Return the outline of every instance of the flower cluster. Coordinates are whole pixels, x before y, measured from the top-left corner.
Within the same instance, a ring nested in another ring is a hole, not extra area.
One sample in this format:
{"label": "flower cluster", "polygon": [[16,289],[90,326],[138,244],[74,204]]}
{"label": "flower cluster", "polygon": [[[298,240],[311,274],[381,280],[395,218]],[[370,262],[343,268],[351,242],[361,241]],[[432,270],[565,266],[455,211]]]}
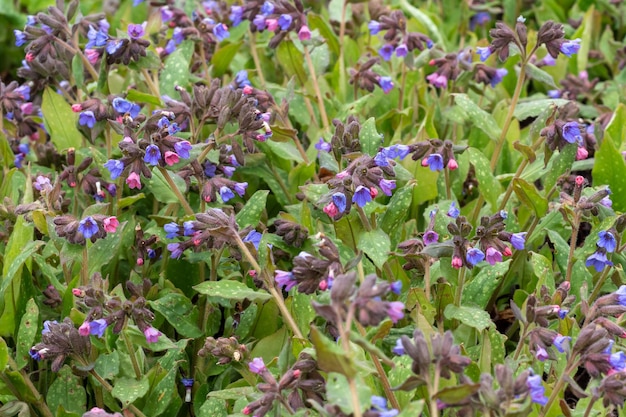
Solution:
{"label": "flower cluster", "polygon": [[618,244],[615,235],[615,230],[603,230],[598,233],[598,240],[596,244],[597,248],[595,252],[586,259],[586,267],[594,267],[596,271],[601,272],[606,266],[610,267],[614,264],[607,259],[607,253],[612,253],[615,251]]}
{"label": "flower cluster", "polygon": [[70,243],[75,244],[84,245],[88,239],[94,242],[98,239],[105,238],[108,233],[115,233],[120,223],[115,216],[110,216],[95,214],[79,220],[70,215],[65,215],[57,217],[53,220],[56,232],[59,236],[67,239]]}
{"label": "flower cluster", "polygon": [[379,58],[375,57],[367,59],[364,63],[357,63],[356,68],[350,68],[349,71],[350,78],[349,82],[357,87],[365,90],[369,92],[373,92],[376,86],[379,86],[386,95],[392,90],[395,85],[392,78],[388,76],[383,76],[379,74],[372,69],[379,62]]}
{"label": "flower cluster", "polygon": [[44,360],[52,360],[51,369],[55,372],[59,371],[68,356],[75,356],[81,358],[87,363],[91,348],[91,346],[89,338],[82,337],[68,316],[63,322],[59,323],[55,321],[51,322],[45,322],[42,332],[42,340],[31,348],[29,352],[30,356],[37,361]]}
{"label": "flower cluster", "polygon": [[433,42],[426,35],[416,32],[408,32],[406,18],[403,12],[399,10],[395,10],[388,16],[380,16],[379,21],[373,20],[368,23],[370,34],[375,35],[383,31],[386,31],[383,37],[386,43],[378,51],[380,55],[385,61],[389,61],[394,53],[399,58],[405,57],[409,53],[417,49],[421,51],[427,48],[432,48]]}

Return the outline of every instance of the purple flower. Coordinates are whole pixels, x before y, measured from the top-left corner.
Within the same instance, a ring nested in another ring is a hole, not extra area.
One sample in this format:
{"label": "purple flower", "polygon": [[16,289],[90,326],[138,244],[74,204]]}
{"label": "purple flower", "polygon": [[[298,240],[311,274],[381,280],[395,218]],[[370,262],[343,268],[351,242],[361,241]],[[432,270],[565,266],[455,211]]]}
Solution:
{"label": "purple flower", "polygon": [[[185,221],[183,224],[183,232],[184,236],[192,236],[195,232],[194,225],[193,221]],[[178,227],[176,224],[177,230],[178,232]]]}
{"label": "purple flower", "polygon": [[97,30],[92,26],[90,26],[87,36],[89,40],[85,46],[86,49],[92,49],[96,47],[101,47],[105,45],[109,37],[107,33],[101,30]]}
{"label": "purple flower", "polygon": [[49,329],[50,324],[57,324],[59,323],[55,320],[53,321],[45,320],[43,324],[44,329],[43,327],[41,334],[43,335],[46,334],[50,332],[50,327]]}
{"label": "purple flower", "polygon": [[481,61],[484,62],[487,60],[492,53],[491,48],[489,47],[478,47],[476,51],[476,52],[479,56]]}
{"label": "purple flower", "polygon": [[171,9],[170,7],[166,6],[161,8],[160,10],[162,22],[165,23],[172,19],[174,17],[174,13]]}
{"label": "purple flower", "polygon": [[578,122],[573,121],[564,124],[562,129],[562,133],[563,139],[570,143],[577,143],[582,144],[582,138]]}
{"label": "purple flower", "polygon": [[394,48],[392,44],[385,44],[379,49],[379,53],[382,58],[386,61],[390,60],[394,52]]}
{"label": "purple flower", "polygon": [[626,285],[623,285],[619,287],[619,288],[615,293],[617,297],[617,303],[623,306],[626,306]]}
{"label": "purple flower", "polygon": [[352,202],[357,204],[360,207],[364,207],[368,202],[372,201],[372,197],[370,191],[367,187],[361,185],[359,186],[358,186],[353,196]]}
{"label": "purple flower", "polygon": [[546,54],[542,61],[544,66],[553,66],[556,64],[556,60],[549,54]]}
{"label": "purple flower", "polygon": [[497,69],[490,83],[492,87],[495,87],[498,83],[502,82],[503,79],[508,73],[507,69],[501,68]]}
{"label": "purple flower", "polygon": [[396,301],[388,303],[387,308],[387,313],[393,323],[397,323],[398,321],[404,317],[404,311],[405,307],[403,303],[398,301]]}
{"label": "purple flower", "polygon": [[394,347],[392,350],[393,353],[400,356],[405,354],[405,350],[401,340],[402,339],[398,338]]}
{"label": "purple flower", "polygon": [[48,192],[52,191],[53,188],[50,179],[46,177],[39,175],[33,183],[33,187],[37,190],[41,192]]}
{"label": "purple flower", "polygon": [[93,111],[87,110],[89,111],[84,111],[80,113],[79,118],[79,125],[83,126],[87,126],[89,128],[93,128],[96,122],[96,119],[94,114]]}
{"label": "purple flower", "polygon": [[495,265],[495,263],[503,261],[502,260],[502,253],[498,250],[493,247],[488,247],[486,251],[486,258],[487,262],[491,265]]}
{"label": "purple flower", "polygon": [[599,239],[596,246],[603,248],[610,253],[615,251],[616,245],[616,240],[614,236],[611,232],[607,231],[601,231],[598,233]]}
{"label": "purple flower", "polygon": [[158,339],[161,334],[162,336],[162,333],[153,327],[149,325],[143,332],[147,343],[154,343],[158,342]]}
{"label": "purple flower", "polygon": [[229,37],[230,35],[228,28],[225,24],[221,23],[219,23],[213,27],[213,33],[219,42],[220,42]]}
{"label": "purple flower", "polygon": [[549,90],[547,93],[548,97],[555,99],[561,97],[561,93],[560,90],[556,89],[557,90]]}
{"label": "purple flower", "polygon": [[342,213],[346,210],[346,207],[347,203],[345,194],[339,192],[332,195],[332,199],[339,212]]}
{"label": "purple flower", "polygon": [[174,29],[172,36],[172,40],[178,45],[184,41],[184,34],[182,28],[181,28],[178,27]]}
{"label": "purple flower", "polygon": [[589,267],[593,266],[598,273],[603,270],[605,266],[611,266],[614,264],[608,260],[606,254],[601,252],[595,252],[587,258],[586,262],[586,266]]}
{"label": "purple flower", "polygon": [[265,1],[263,5],[260,10],[262,14],[267,15],[269,15],[273,13],[274,11],[274,5],[273,3],[269,1]]}
{"label": "purple flower", "polygon": [[105,319],[100,319],[89,322],[89,333],[98,337],[99,338],[103,337],[105,331],[108,326],[108,325]]}
{"label": "purple flower", "polygon": [[371,20],[368,24],[368,28],[369,30],[371,35],[375,35],[379,33],[381,28],[381,26],[380,22],[373,20]]}
{"label": "purple flower", "polygon": [[620,352],[615,353],[610,355],[609,359],[609,363],[610,363],[614,370],[619,372],[624,370],[626,367],[626,355],[625,353],[620,351]]}
{"label": "purple flower", "polygon": [[220,195],[221,198],[224,203],[235,197],[235,196],[232,190],[226,186],[222,186],[219,191]]}
{"label": "purple flower", "polygon": [[41,361],[43,358],[43,350],[46,350],[46,348],[43,349],[39,351],[36,350],[32,348],[29,350],[29,354],[32,359],[36,361]]}
{"label": "purple flower", "polygon": [[535,355],[538,360],[542,362],[548,359],[549,359],[549,355],[546,349],[540,346],[539,346],[536,351]]}
{"label": "purple flower", "polygon": [[567,41],[562,44],[561,45],[560,50],[562,53],[568,57],[570,57],[574,54],[578,53],[580,49],[581,45],[580,44],[581,40],[580,39],[577,39],[573,40]]}
{"label": "purple flower", "polygon": [[246,86],[251,86],[251,84],[248,78],[248,74],[247,70],[242,70],[238,71],[235,77],[235,82],[238,88],[242,88]]}
{"label": "purple flower", "polygon": [[89,216],[79,222],[78,231],[84,235],[85,239],[90,239],[94,235],[98,233],[99,229],[97,224],[94,219],[90,216]]}
{"label": "purple flower", "polygon": [[253,244],[256,250],[257,249],[258,251],[259,246],[262,236],[263,235],[255,230],[251,230],[243,240],[245,242],[249,242]]}
{"label": "purple flower", "polygon": [[112,101],[112,105],[116,112],[122,114],[129,113],[132,118],[136,118],[140,111],[140,106],[136,104],[119,97],[117,97]]}
{"label": "purple flower", "polygon": [[450,205],[449,209],[446,214],[447,216],[455,219],[460,215],[460,211],[457,207],[455,202],[453,201]]}
{"label": "purple flower", "polygon": [[15,44],[16,47],[20,47],[24,45],[27,41],[25,32],[16,29],[15,28],[14,33],[16,39]]}
{"label": "purple flower", "polygon": [[231,21],[233,26],[237,26],[242,22],[243,18],[243,12],[244,10],[243,6],[237,6],[233,5],[232,7],[231,5],[231,13],[229,17]]}
{"label": "purple flower", "polygon": [[560,353],[564,353],[568,348],[569,342],[571,341],[571,337],[561,336],[563,335],[558,334],[553,341],[553,344]]}
{"label": "purple flower", "polygon": [[122,161],[111,159],[104,164],[104,166],[109,171],[111,175],[111,179],[115,180],[116,179],[121,175],[124,169],[124,164]]}
{"label": "purple flower", "polygon": [[315,145],[315,147],[318,151],[329,152],[333,149],[332,148],[331,144],[326,142],[321,136],[319,140]]}
{"label": "purple flower", "polygon": [[396,184],[395,180],[389,180],[382,178],[379,182],[379,186],[385,195],[386,193],[387,197],[392,195],[392,190],[396,188]]}
{"label": "purple flower", "polygon": [[401,144],[396,144],[382,149],[382,151],[386,157],[392,159],[398,158],[403,159],[409,154],[410,150],[409,146]]}
{"label": "purple flower", "polygon": [[377,166],[382,167],[388,166],[389,164],[388,159],[384,152],[379,152],[375,155],[374,159],[374,163],[375,162]]}
{"label": "purple flower", "polygon": [[466,261],[473,266],[477,264],[485,259],[485,255],[480,249],[476,248],[470,248],[467,252],[466,257]]}
{"label": "purple flower", "polygon": [[119,48],[123,45],[123,41],[121,39],[119,40],[111,40],[107,42],[106,46],[106,50],[109,55],[111,55],[117,52]]}
{"label": "purple flower", "polygon": [[241,198],[244,195],[248,186],[248,184],[247,182],[244,182],[240,183],[235,183],[234,187],[233,185],[233,189]]}
{"label": "purple flower", "polygon": [[133,39],[137,39],[142,37],[145,33],[146,22],[145,22],[141,24],[129,24],[127,30],[128,35]]}
{"label": "purple flower", "polygon": [[14,164],[16,168],[21,169],[22,167],[22,161],[24,160],[25,156],[24,154],[20,153],[16,155],[15,154]]}
{"label": "purple flower", "polygon": [[561,320],[564,319],[569,312],[569,310],[567,309],[561,308],[558,313],[558,315]]}
{"label": "purple flower", "polygon": [[379,85],[385,94],[387,94],[393,89],[394,85],[394,84],[391,77],[385,76],[381,76],[378,81]]}
{"label": "purple flower", "polygon": [[181,378],[181,382],[185,388],[189,388],[193,387],[194,381],[194,379],[192,378]]}
{"label": "purple flower", "polygon": [[518,233],[515,233],[511,235],[510,242],[513,247],[518,250],[523,250],[525,247],[525,239],[527,232],[522,232]]}
{"label": "purple flower", "polygon": [[181,158],[186,159],[190,157],[190,152],[192,148],[190,142],[186,141],[181,141],[174,144],[174,148],[176,152],[179,156]]}
{"label": "purple flower", "polygon": [[278,19],[278,24],[281,30],[285,31],[289,30],[290,25],[291,26],[293,19],[291,15],[287,14],[282,14]]}
{"label": "purple flower", "polygon": [[174,135],[180,131],[181,129],[178,124],[174,122],[175,123],[171,123],[168,127],[168,132],[170,135]]}
{"label": "purple flower", "polygon": [[431,171],[438,171],[443,170],[444,166],[444,163],[443,158],[440,154],[434,153],[428,156],[427,160],[427,164],[429,167]]}
{"label": "purple flower", "polygon": [[169,222],[171,223],[168,223],[163,226],[166,233],[166,238],[171,239],[176,238],[178,235],[180,229],[177,223],[173,222]]}
{"label": "purple flower", "polygon": [[167,245],[167,248],[171,253],[170,257],[173,259],[178,259],[182,255],[183,251],[181,248],[179,243],[171,243]]}
{"label": "purple flower", "polygon": [[400,45],[396,47],[395,52],[397,57],[403,57],[407,55],[408,53],[408,49],[406,44],[400,44]]}
{"label": "purple flower", "polygon": [[257,357],[252,360],[249,364],[249,369],[252,373],[259,374],[266,371],[267,369],[262,358],[261,357]]}
{"label": "purple flower", "polygon": [[30,100],[30,86],[26,85],[24,85],[17,87],[14,91],[14,92],[19,94],[23,100],[27,101]]}
{"label": "purple flower", "polygon": [[426,78],[434,87],[439,88],[447,88],[448,79],[445,75],[435,72],[426,77]]}
{"label": "purple flower", "polygon": [[402,287],[402,281],[398,280],[393,282],[390,284],[390,290],[394,293],[398,295],[400,294]]}
{"label": "purple flower", "polygon": [[266,22],[265,15],[261,14],[259,14],[253,19],[253,23],[258,31],[262,31],[264,30],[266,26]]}
{"label": "purple flower", "polygon": [[538,375],[529,375],[526,382],[527,385],[530,390],[531,401],[543,406],[547,405],[548,399],[545,395],[545,389],[542,384],[542,378]]}
{"label": "purple flower", "polygon": [[161,154],[160,150],[157,145],[151,144],[149,145],[148,145],[145,151],[144,161],[149,164],[154,166],[158,165],[161,158]]}
{"label": "purple flower", "polygon": [[297,281],[294,278],[293,273],[285,271],[279,270],[275,270],[275,281],[279,286],[284,288],[285,291],[290,291],[293,287],[297,285]]}
{"label": "purple flower", "polygon": [[478,12],[477,14],[471,17],[469,25],[471,32],[472,30],[473,32],[477,25],[482,26],[486,25],[491,19],[491,15],[487,12]]}
{"label": "purple flower", "polygon": [[424,233],[423,238],[423,240],[425,245],[429,245],[438,242],[439,235],[434,231],[432,230],[428,230]]}

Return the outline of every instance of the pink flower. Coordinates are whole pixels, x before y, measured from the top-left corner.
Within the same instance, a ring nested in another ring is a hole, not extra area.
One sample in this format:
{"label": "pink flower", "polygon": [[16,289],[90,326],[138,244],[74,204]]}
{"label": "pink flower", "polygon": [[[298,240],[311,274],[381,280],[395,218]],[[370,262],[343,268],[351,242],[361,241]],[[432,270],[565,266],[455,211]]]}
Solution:
{"label": "pink flower", "polygon": [[85,291],[78,288],[74,288],[73,290],[72,288],[72,294],[75,296],[80,297],[84,297],[85,295]]}
{"label": "pink flower", "polygon": [[588,156],[588,152],[585,147],[578,147],[577,149],[576,160],[583,160],[587,158]]}
{"label": "pink flower", "polygon": [[429,166],[428,162],[428,158],[423,158],[421,162],[421,166],[423,167],[427,167]]}
{"label": "pink flower", "polygon": [[33,109],[33,105],[31,102],[27,102],[20,105],[20,108],[22,112],[26,115],[30,115],[32,113]]}
{"label": "pink flower", "polygon": [[253,91],[253,87],[249,86],[244,86],[243,90],[243,94],[248,95],[252,94]]}
{"label": "pink flower", "polygon": [[350,176],[350,175],[346,170],[342,171],[337,174],[336,173],[336,178],[340,179],[344,179]]}
{"label": "pink flower", "polygon": [[71,107],[72,111],[76,113],[81,112],[82,110],[82,105],[78,103],[71,105]]}
{"label": "pink flower", "polygon": [[266,19],[267,30],[274,32],[278,27],[278,23],[277,19]]}
{"label": "pink flower", "polygon": [[168,166],[171,166],[179,162],[180,159],[178,154],[174,152],[170,151],[166,151],[165,154],[165,161]]}
{"label": "pink flower", "polygon": [[89,336],[90,332],[90,326],[89,322],[85,321],[79,328],[79,334],[82,336]]}
{"label": "pink flower", "polygon": [[512,252],[510,248],[509,247],[505,247],[503,251],[502,252],[503,255],[506,256],[511,256],[512,254]]}
{"label": "pink flower", "polygon": [[86,49],[85,52],[85,54],[88,60],[91,64],[96,64],[98,60],[100,57],[100,55],[97,50],[93,49]]}
{"label": "pink flower", "polygon": [[301,41],[308,40],[311,38],[311,34],[310,30],[307,25],[303,25],[299,31],[298,33],[298,37]]}
{"label": "pink flower", "polygon": [[372,199],[376,198],[378,194],[378,190],[374,187],[370,187],[370,194],[372,198]]}
{"label": "pink flower", "polygon": [[434,73],[426,77],[426,78],[434,87],[439,88],[447,88],[447,86],[448,80],[446,76],[438,74],[439,73]]}
{"label": "pink flower", "polygon": [[334,218],[339,212],[339,211],[337,207],[334,203],[335,202],[330,202],[330,203],[326,205],[323,209],[323,210],[329,217]]}
{"label": "pink flower", "polygon": [[486,251],[486,261],[491,265],[495,265],[495,263],[503,261],[502,260],[502,253],[496,249],[492,247],[488,247]]}
{"label": "pink flower", "polygon": [[456,269],[459,269],[463,266],[463,262],[461,258],[456,256],[452,258],[451,266]]}
{"label": "pink flower", "polygon": [[447,165],[447,168],[451,170],[455,170],[458,169],[458,164],[456,160],[454,159],[450,159]]}
{"label": "pink flower", "polygon": [[144,334],[148,343],[156,343],[158,340],[158,338],[162,333],[158,331],[158,330],[151,326],[149,326],[144,330]]}
{"label": "pink flower", "polygon": [[130,189],[141,189],[142,185],[140,180],[140,176],[136,173],[132,171],[126,180],[126,182]]}
{"label": "pink flower", "polygon": [[115,216],[110,216],[112,217],[105,218],[103,221],[104,230],[108,233],[115,233],[118,226],[119,226],[119,222]]}

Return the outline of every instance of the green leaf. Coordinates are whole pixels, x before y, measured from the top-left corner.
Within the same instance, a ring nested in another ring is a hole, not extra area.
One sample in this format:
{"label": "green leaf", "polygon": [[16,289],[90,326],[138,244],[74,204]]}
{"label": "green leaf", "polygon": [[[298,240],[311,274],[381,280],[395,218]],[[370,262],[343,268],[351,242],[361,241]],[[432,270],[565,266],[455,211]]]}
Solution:
{"label": "green leaf", "polygon": [[82,60],[80,55],[76,54],[73,58],[71,63],[72,69],[72,75],[74,78],[75,85],[80,89],[84,88],[84,69]]}
{"label": "green leaf", "polygon": [[[163,175],[156,166],[152,171],[152,177],[148,183],[150,189],[158,201],[164,203],[178,203],[179,201],[175,193],[174,193]],[[182,194],[186,191],[186,185],[184,180],[178,175],[170,171],[168,172],[174,183]]]}
{"label": "green leaf", "polygon": [[607,131],[605,135],[599,150],[595,154],[595,160],[596,162],[592,171],[593,182],[594,186],[608,185],[612,191],[611,198],[613,205],[613,210],[621,212],[626,211],[626,165],[623,157],[615,145],[613,139]]}
{"label": "green leaf", "polygon": [[326,372],[335,372],[351,378],[355,376],[357,372],[352,359],[352,355],[349,355],[335,343],[322,334],[315,326],[311,326],[310,337],[316,351],[318,364],[321,369]]}
{"label": "green leaf", "polygon": [[8,363],[8,348],[5,340],[4,339],[0,337],[0,372],[4,371]]}
{"label": "green leaf", "polygon": [[150,386],[149,379],[145,376],[139,380],[132,378],[124,377],[116,380],[111,394],[116,398],[120,400],[124,405],[126,407],[138,399],[146,395]]}
{"label": "green leaf", "polygon": [[196,324],[197,318],[197,311],[194,307],[189,299],[183,295],[175,293],[169,293],[164,296],[154,301],[149,302],[150,306],[156,311],[165,317],[168,322],[184,337],[197,338],[201,336],[202,332]]}
{"label": "green leaf", "polygon": [[250,353],[250,357],[262,357],[265,363],[271,362],[274,357],[278,357],[285,344],[289,342],[289,335],[285,326],[283,326],[274,333],[259,340]]}
{"label": "green leaf", "polygon": [[[562,149],[558,155],[552,157],[550,169],[545,177],[544,188],[548,193],[555,186],[557,181],[560,176],[567,174],[570,170],[575,158],[577,150],[577,145],[571,144]],[[596,154],[596,161],[597,159],[597,152]]]}
{"label": "green leaf", "polygon": [[381,229],[390,236],[393,236],[400,228],[409,213],[409,209],[412,201],[414,183],[410,183],[396,191],[391,198],[388,205],[379,222],[380,229]]}
{"label": "green leaf", "polygon": [[[425,401],[423,399],[421,400],[413,401],[405,407],[403,407],[401,413],[396,417],[408,417],[421,416],[424,406]],[[400,394],[398,392],[396,395]]]}
{"label": "green leaf", "polygon": [[159,91],[161,95],[167,95],[175,99],[179,97],[178,93],[175,89],[177,86],[186,87],[190,76],[189,68],[191,57],[193,53],[194,43],[190,40],[185,40],[167,59],[164,68],[159,77]]}
{"label": "green leaf", "polygon": [[111,380],[116,377],[119,373],[120,363],[119,354],[117,350],[115,350],[109,354],[100,354],[96,360],[94,368],[97,373],[103,378],[106,379]]}
{"label": "green leaf", "polygon": [[91,277],[96,272],[101,272],[102,267],[108,264],[119,256],[120,249],[122,241],[123,232],[126,228],[127,222],[123,222],[118,228],[116,232],[108,234],[105,239],[100,239],[93,244],[88,250],[88,257],[89,269],[88,276]]}
{"label": "green leaf", "polygon": [[498,198],[502,195],[502,189],[500,183],[495,178],[490,167],[490,162],[478,149],[472,148],[468,148],[467,151],[471,162],[475,168],[475,172],[479,185],[478,187],[479,191],[490,205],[492,210],[496,210]]}
{"label": "green leaf", "polygon": [[520,201],[533,210],[536,216],[539,218],[543,217],[546,213],[548,209],[548,202],[537,190],[535,186],[530,184],[521,178],[513,178],[513,189],[517,195]]}
{"label": "green leaf", "polygon": [[470,282],[465,284],[462,294],[462,304],[465,305],[471,303],[481,308],[485,308],[494,291],[495,291],[499,284],[499,279],[508,271],[511,261],[510,259],[506,261],[497,263],[493,266],[483,268]]}
{"label": "green leaf", "polygon": [[78,114],[73,112],[70,105],[66,102],[64,98],[55,92],[52,88],[48,87],[44,92],[41,108],[43,114],[45,127],[49,134],[52,141],[59,152],[65,151],[69,148],[79,148],[82,143],[82,137],[76,126],[78,119]]}
{"label": "green leaf", "polygon": [[220,281],[207,281],[192,287],[198,292],[207,296],[223,298],[229,300],[242,300],[247,299],[251,301],[263,301],[271,299],[271,295],[264,291],[251,289],[241,282],[230,280],[222,280]]}
{"label": "green leaf", "polygon": [[235,56],[244,42],[240,41],[238,42],[221,45],[217,51],[213,56],[211,60],[212,68],[212,73],[213,77],[220,77],[227,71]]}
{"label": "green leaf", "polygon": [[277,156],[283,159],[290,161],[294,161],[298,163],[302,163],[304,161],[302,157],[297,148],[293,142],[279,142],[271,140],[264,143],[260,142],[256,145],[263,150],[263,148],[268,148]]}
{"label": "green leaf", "polygon": [[560,99],[528,99],[528,101],[520,101],[517,105],[515,109],[514,114],[515,118],[521,121],[530,118],[537,117],[549,107],[552,106],[562,106],[568,103],[570,100]]}
{"label": "green leaf", "polygon": [[623,103],[619,103],[606,129],[606,134],[610,135],[614,142],[616,148],[620,148],[626,138],[626,107]]}
{"label": "green leaf", "polygon": [[432,40],[436,43],[441,44],[445,46],[444,39],[439,30],[436,24],[423,12],[409,3],[408,0],[400,0],[400,6],[408,12],[412,16],[428,29],[429,34]]}
{"label": "green leaf", "polygon": [[370,118],[362,124],[359,135],[359,139],[363,153],[373,156],[377,154],[379,147],[382,145],[383,141],[382,135],[377,132],[375,123],[376,123],[375,117]]}
{"label": "green leaf", "polygon": [[295,76],[301,85],[306,84],[307,76],[303,66],[304,60],[303,56],[291,40],[286,39],[282,41],[276,49],[276,56],[278,61],[289,77]]}
{"label": "green leaf", "polygon": [[553,77],[549,74],[541,69],[530,63],[526,64],[526,73],[528,77],[532,79],[543,83],[554,89],[558,89],[558,87],[554,81]]}
{"label": "green leaf", "polygon": [[133,195],[122,198],[118,201],[117,208],[120,209],[131,206],[132,205],[136,202],[140,200],[145,198],[145,194],[143,193]]}
{"label": "green leaf", "polygon": [[448,304],[445,309],[444,314],[445,318],[450,320],[455,319],[466,325],[476,329],[481,332],[493,324],[489,313],[482,309],[471,307],[462,306],[458,307],[452,304]]}
{"label": "green leaf", "polygon": [[497,141],[501,135],[502,131],[493,116],[489,113],[483,110],[465,94],[452,94],[455,98],[455,103],[464,111],[466,116],[465,119],[471,123],[471,124],[484,132],[492,140]]}
{"label": "green leaf", "polygon": [[244,228],[248,226],[256,227],[260,223],[260,218],[266,206],[267,197],[269,194],[269,190],[259,190],[253,194],[236,216],[236,221],[240,228]]}
{"label": "green leaf", "polygon": [[376,229],[369,231],[362,231],[358,238],[357,248],[363,251],[374,263],[378,268],[382,268],[389,256],[389,253],[391,249],[390,237],[381,229]]}
{"label": "green leaf", "polygon": [[[221,390],[223,391],[210,392],[211,398],[209,398],[203,403],[198,412],[198,417],[226,417],[228,414],[226,405],[224,399],[212,396],[215,394],[226,390]],[[234,399],[246,398],[244,396],[240,396]]]}
{"label": "green leaf", "polygon": [[[326,387],[327,399],[329,404],[337,405],[345,414],[352,415],[354,408],[350,386],[346,377],[343,375],[336,373],[330,373],[327,378]],[[365,383],[360,375],[358,375],[355,382],[358,400],[359,404],[363,405],[371,403],[372,392],[370,387]]]}
{"label": "green leaf", "polygon": [[47,404],[51,410],[56,410],[60,407],[67,411],[81,415],[86,412],[86,405],[87,396],[81,379],[73,374],[71,369],[67,364],[60,369],[57,377],[48,390],[46,397]]}
{"label": "green leaf", "polygon": [[448,404],[455,404],[460,402],[466,399],[477,392],[480,388],[480,384],[463,384],[456,386],[443,388],[435,394],[434,398],[440,400],[444,403]]}
{"label": "green leaf", "polygon": [[160,98],[148,93],[141,92],[135,89],[129,89],[126,99],[133,102],[152,104],[156,106],[161,106],[162,104]]}
{"label": "green leaf", "polygon": [[307,21],[309,26],[311,30],[317,29],[321,35],[327,43],[331,51],[338,56],[340,53],[340,46],[339,41],[337,36],[330,25],[320,16],[310,11],[307,15]]}
{"label": "green leaf", "polygon": [[18,366],[18,369],[21,369],[29,363],[30,357],[29,352],[34,342],[37,332],[39,320],[39,309],[35,300],[31,298],[27,303],[25,312],[21,319],[20,326],[18,330],[17,343],[16,362]]}
{"label": "green leaf", "polygon": [[178,370],[175,366],[167,372],[167,373],[151,390],[146,400],[146,404],[142,411],[147,416],[152,416],[156,417],[160,415],[164,412],[175,396],[179,396],[176,389],[176,381]]}

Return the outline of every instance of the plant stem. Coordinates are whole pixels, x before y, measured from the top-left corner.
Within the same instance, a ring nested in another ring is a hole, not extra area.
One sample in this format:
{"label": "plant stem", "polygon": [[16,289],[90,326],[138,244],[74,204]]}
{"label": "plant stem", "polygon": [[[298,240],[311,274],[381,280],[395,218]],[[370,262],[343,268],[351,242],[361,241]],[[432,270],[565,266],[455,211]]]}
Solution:
{"label": "plant stem", "polygon": [[427,265],[425,265],[424,278],[425,291],[426,299],[430,301],[431,294],[430,293],[431,282],[430,277],[430,258],[426,258]]}
{"label": "plant stem", "polygon": [[81,281],[81,285],[86,287],[89,283],[89,278],[88,274],[89,270],[88,255],[87,242],[86,240],[82,253],[82,266],[80,271]]}
{"label": "plant stem", "polygon": [[[209,152],[215,148],[215,141],[211,141],[203,150],[201,154],[198,156],[197,161],[201,164],[203,160],[208,154]],[[216,129],[216,133],[217,135],[217,131]]]}
{"label": "plant stem", "polygon": [[44,399],[44,398],[34,385],[24,370],[20,370],[17,364],[11,355],[8,355],[8,362],[9,366],[12,370],[16,372],[20,372],[23,378],[28,389],[29,389],[36,400],[35,405],[40,412],[44,417],[54,417],[54,415],[49,408]]}
{"label": "plant stem", "polygon": [[461,267],[458,278],[456,291],[455,294],[454,305],[458,307],[460,307],[461,303],[462,293],[463,288],[465,279],[466,269],[465,267]]}
{"label": "plant stem", "polygon": [[250,50],[257,73],[262,88],[265,89],[266,87],[266,81],[264,77],[256,45],[256,37],[254,33],[250,30],[248,30],[250,39]]}
{"label": "plant stem", "polygon": [[601,290],[601,289],[605,282],[611,268],[607,267],[605,267],[594,288],[590,296],[587,301],[589,305],[592,305],[598,296]]}
{"label": "plant stem", "polygon": [[99,79],[99,76],[90,62],[80,49],[81,48],[75,48],[64,41],[56,37],[55,42],[59,44],[65,48],[71,53],[75,55],[77,54],[80,56],[84,66],[90,74],[95,82]]}
{"label": "plant stem", "polygon": [[170,187],[174,193],[177,197],[187,215],[192,215],[195,213],[172,179],[167,170],[159,166],[158,168],[164,177]]}
{"label": "plant stem", "polygon": [[136,356],[136,354],[132,344],[125,331],[122,332],[122,337],[126,345],[132,364],[136,377],[137,380],[141,379],[142,375]]}
{"label": "plant stem", "polygon": [[358,392],[355,379],[351,377],[352,378],[348,378],[351,393],[353,408],[353,412],[354,417],[362,417],[358,395]]}
{"label": "plant stem", "polygon": [[[111,385],[94,370],[93,369],[89,371],[92,376],[110,393],[112,392],[113,388]],[[138,408],[131,404],[127,408],[134,413],[136,417],[147,417]]]}
{"label": "plant stem", "polygon": [[565,281],[570,282],[571,280],[571,276],[573,268],[573,264],[574,252],[576,248],[577,240],[580,224],[581,217],[580,212],[576,209],[574,216],[574,220],[572,224],[572,233],[570,241],[570,246]]}
{"label": "plant stem", "polygon": [[156,85],[155,84],[147,69],[143,68],[141,71],[145,81],[149,88],[152,94],[156,97],[160,99],[160,94],[158,86]]}
{"label": "plant stem", "polygon": [[522,349],[525,344],[522,342],[526,339],[527,331],[527,326],[523,324],[522,323],[523,328],[522,335],[519,341],[514,354],[514,361],[516,361],[521,353]]}
{"label": "plant stem", "polygon": [[436,400],[433,399],[435,395],[438,391],[438,387],[440,376],[440,372],[439,365],[435,365],[434,377],[431,385],[429,382],[428,386],[430,401],[429,408],[430,406],[430,417],[439,417],[439,411]]}
{"label": "plant stem", "polygon": [[592,409],[593,409],[593,405],[594,405],[598,398],[594,394],[590,400],[587,407],[586,408],[583,417],[587,417],[589,416]]}
{"label": "plant stem", "polygon": [[346,73],[345,58],[344,49],[345,41],[346,17],[347,9],[349,1],[345,0],[343,2],[341,15],[339,37],[339,45],[340,49],[339,54],[339,90],[341,99],[344,100],[346,99]]}
{"label": "plant stem", "polygon": [[[541,410],[538,417],[544,417],[550,409],[555,400],[563,387],[565,381],[565,377],[569,375],[572,371],[578,367],[578,361],[565,368],[565,370],[560,376],[557,382],[552,391],[547,403]],[[569,359],[572,360],[572,358]]]}
{"label": "plant stem", "polygon": [[305,59],[308,67],[313,84],[314,89],[317,99],[321,118],[324,130],[328,130],[329,126],[328,118],[325,107],[323,99],[315,71],[315,70],[310,54],[306,45],[305,44],[304,49]]}

